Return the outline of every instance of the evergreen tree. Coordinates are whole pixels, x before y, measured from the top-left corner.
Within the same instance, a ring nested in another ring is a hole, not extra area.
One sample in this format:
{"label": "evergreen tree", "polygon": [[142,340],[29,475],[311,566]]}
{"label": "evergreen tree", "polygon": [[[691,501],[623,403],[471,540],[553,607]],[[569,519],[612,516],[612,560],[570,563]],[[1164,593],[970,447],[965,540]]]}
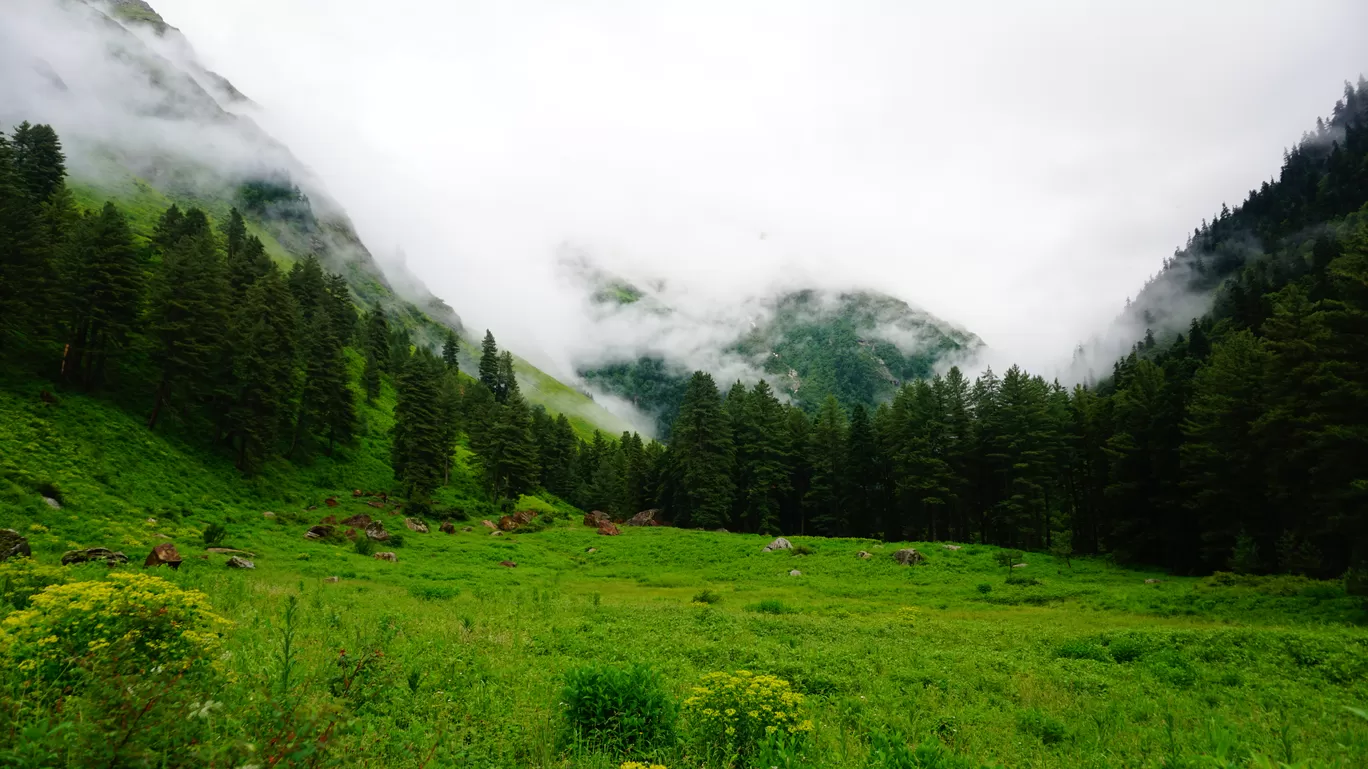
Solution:
{"label": "evergreen tree", "polygon": [[395,477],[400,483],[412,511],[426,512],[429,497],[442,481],[446,460],[440,409],[440,380],[443,370],[442,362],[421,346],[399,372],[396,388],[396,399],[391,457]]}
{"label": "evergreen tree", "polygon": [[678,525],[690,525],[697,528],[719,528],[727,523],[734,489],[732,478],[733,451],[731,434],[714,380],[707,373],[695,372],[686,391],[679,415],[674,424],[670,449],[670,495],[669,511]]}
{"label": "evergreen tree", "polygon": [[[390,371],[390,329],[387,315],[383,308],[376,304],[367,315],[362,342],[363,351],[368,360],[374,360],[375,380],[375,394],[379,392],[379,373]],[[372,391],[368,388],[368,394]]]}
{"label": "evergreen tree", "polygon": [[280,427],[288,417],[295,388],[295,367],[297,316],[293,298],[280,271],[272,265],[263,276],[249,287],[242,302],[234,312],[230,336],[235,390],[229,415],[229,426],[237,441],[237,467],[244,472],[252,472],[276,450]]}
{"label": "evergreen tree", "polygon": [[459,370],[459,341],[454,331],[448,330],[442,352],[442,358],[449,371],[454,373]]}
{"label": "evergreen tree", "polygon": [[491,332],[487,330],[482,345],[482,353],[479,364],[479,380],[497,400],[502,400],[500,391],[499,370],[499,354],[495,339]]}
{"label": "evergreen tree", "polygon": [[505,351],[499,356],[496,378],[496,388],[494,392],[497,402],[506,402],[513,396],[519,394],[519,387],[517,382],[512,353]]}
{"label": "evergreen tree", "polygon": [[348,375],[348,367],[342,343],[333,326],[332,316],[325,312],[317,312],[313,318],[304,341],[303,384],[291,454],[295,452],[310,434],[326,438],[327,444],[326,452],[331,455],[337,443],[350,441],[356,426],[355,402]]}
{"label": "evergreen tree", "polygon": [[843,505],[843,481],[846,446],[846,420],[845,413],[834,395],[829,395],[814,419],[807,449],[812,471],[811,484],[804,502],[809,511],[808,516],[817,531],[828,536],[849,536],[849,523]]}
{"label": "evergreen tree", "polygon": [[362,382],[367,404],[374,404],[381,391],[381,365],[372,351],[366,351],[362,378]]}
{"label": "evergreen tree", "polygon": [[133,244],[133,236],[123,215],[108,202],[99,214],[85,217],[78,224],[62,270],[68,320],[67,345],[61,371],[67,379],[92,387],[102,383],[111,356],[126,347],[137,323],[144,285],[144,272],[142,261]]}
{"label": "evergreen tree", "polygon": [[530,410],[518,392],[512,391],[504,403],[495,405],[492,418],[478,454],[491,495],[496,500],[506,498],[513,499],[534,489],[538,479],[537,449],[532,436]]}
{"label": "evergreen tree", "polygon": [[759,381],[749,392],[741,390],[739,415],[732,421],[737,469],[736,476],[738,507],[735,523],[746,530],[769,534],[779,534],[782,501],[791,488],[788,463],[787,422],[783,408],[764,379]]}
{"label": "evergreen tree", "polygon": [[47,201],[63,183],[66,175],[65,158],[58,136],[51,126],[43,124],[33,125],[25,121],[14,129],[12,136],[13,162],[21,183],[30,200],[38,204]]}

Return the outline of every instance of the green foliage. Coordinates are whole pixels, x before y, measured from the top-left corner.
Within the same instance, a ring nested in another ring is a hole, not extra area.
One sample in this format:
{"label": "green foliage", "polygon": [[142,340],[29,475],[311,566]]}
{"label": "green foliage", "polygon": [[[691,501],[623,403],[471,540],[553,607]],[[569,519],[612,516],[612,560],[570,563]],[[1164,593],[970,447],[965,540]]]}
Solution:
{"label": "green foliage", "polygon": [[676,704],[665,689],[659,675],[643,664],[629,667],[589,666],[573,669],[567,673],[561,699],[568,740],[575,744],[621,756],[648,754],[670,748],[675,740]]}
{"label": "green foliage", "polygon": [[1066,725],[1046,712],[1036,708],[1031,708],[1022,711],[1018,714],[1017,721],[1018,729],[1023,733],[1039,739],[1044,745],[1054,745],[1068,739],[1069,733]]}
{"label": "green foliage", "polygon": [[813,731],[813,722],[806,717],[803,694],[793,691],[788,681],[775,676],[742,670],[732,673],[717,672],[705,675],[684,701],[682,710],[690,738],[704,754],[723,761],[753,753],[758,747],[776,738],[789,739],[801,738]]}
{"label": "green foliage", "polygon": [[9,611],[27,609],[32,597],[52,585],[59,584],[64,581],[62,573],[58,568],[40,563],[31,558],[12,558],[0,563],[0,618]]}
{"label": "green foliage", "polygon": [[777,599],[764,599],[757,603],[747,607],[748,610],[760,613],[776,615],[796,613],[799,610]]}
{"label": "green foliage", "polygon": [[376,550],[376,542],[359,530],[353,543],[353,549],[358,555],[370,557]]}
{"label": "green foliage", "polygon": [[721,602],[722,598],[721,594],[711,589],[703,589],[694,595],[692,599],[692,603],[715,604]]}
{"label": "green foliage", "polygon": [[212,522],[206,526],[201,534],[201,539],[204,544],[209,547],[218,547],[223,545],[227,537],[228,532],[226,527],[222,524],[217,522]]}

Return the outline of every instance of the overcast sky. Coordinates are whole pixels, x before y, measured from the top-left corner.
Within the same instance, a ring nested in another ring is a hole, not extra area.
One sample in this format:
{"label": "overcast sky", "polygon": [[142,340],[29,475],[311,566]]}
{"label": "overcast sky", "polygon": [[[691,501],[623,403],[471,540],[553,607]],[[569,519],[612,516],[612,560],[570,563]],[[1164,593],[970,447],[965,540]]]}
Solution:
{"label": "overcast sky", "polygon": [[976,3],[840,2],[569,2],[370,0],[153,0],[165,19],[185,32],[205,61],[266,108],[259,120],[318,172],[379,256],[405,252],[409,267],[467,320],[544,363],[563,364],[584,339],[580,304],[556,281],[555,256],[566,243],[630,277],[659,276],[699,303],[725,303],[779,282],[881,288],[977,333],[998,352],[1043,371],[1105,325],[1200,221],[1277,172],[1282,151],[1330,110],[1345,81],[1368,70],[1368,4],[1361,0],[1284,2]]}

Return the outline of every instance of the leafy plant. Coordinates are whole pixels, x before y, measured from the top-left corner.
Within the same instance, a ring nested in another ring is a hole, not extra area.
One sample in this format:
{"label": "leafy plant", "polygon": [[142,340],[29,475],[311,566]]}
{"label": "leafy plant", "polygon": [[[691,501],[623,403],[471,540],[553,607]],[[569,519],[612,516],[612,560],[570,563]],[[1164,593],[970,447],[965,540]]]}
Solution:
{"label": "leafy plant", "polygon": [[784,603],[784,602],[778,599],[763,599],[757,603],[746,607],[750,611],[776,615],[797,613],[797,609]]}
{"label": "leafy plant", "polygon": [[800,739],[812,732],[812,721],[804,716],[804,696],[792,690],[789,682],[778,677],[741,670],[734,673],[717,672],[706,675],[683,704],[683,711],[691,737],[702,751],[718,759],[749,755],[763,742],[776,738]]}
{"label": "leafy plant", "polygon": [[226,527],[219,523],[215,522],[209,524],[203,531],[201,536],[204,544],[208,547],[219,547],[225,542],[228,533]]}
{"label": "leafy plant", "polygon": [[353,548],[356,553],[363,556],[371,556],[376,550],[376,545],[374,540],[373,540],[363,532],[358,532],[357,536],[353,543]]}
{"label": "leafy plant", "polygon": [[986,583],[980,583],[976,585],[976,590],[981,594],[986,595],[992,592],[992,584]]}
{"label": "leafy plant", "polygon": [[676,703],[666,691],[658,674],[646,666],[640,664],[624,668],[597,665],[573,669],[567,673],[561,699],[568,741],[620,755],[649,753],[667,748],[675,741]]}
{"label": "leafy plant", "polygon": [[692,598],[692,603],[714,604],[718,603],[722,600],[722,596],[718,593],[710,589],[703,589]]}

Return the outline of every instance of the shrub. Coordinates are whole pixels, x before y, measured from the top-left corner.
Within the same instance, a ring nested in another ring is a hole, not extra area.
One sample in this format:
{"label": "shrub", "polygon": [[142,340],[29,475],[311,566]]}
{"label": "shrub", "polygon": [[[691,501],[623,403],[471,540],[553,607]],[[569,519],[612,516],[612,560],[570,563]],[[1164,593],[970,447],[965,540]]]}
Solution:
{"label": "shrub", "polygon": [[376,551],[376,545],[374,541],[362,531],[358,531],[356,538],[353,543],[353,547],[356,553],[363,556],[370,556]]}
{"label": "shrub", "polygon": [[51,684],[73,680],[84,670],[97,670],[105,674],[137,673],[157,669],[183,673],[209,664],[229,623],[209,610],[208,598],[198,591],[184,590],[163,579],[140,574],[113,573],[108,581],[88,582],[51,586],[31,598],[30,608],[14,613],[0,623],[0,655]]}
{"label": "shrub", "polygon": [[562,697],[568,737],[591,748],[620,754],[649,752],[668,748],[675,741],[676,704],[664,689],[658,674],[642,664],[629,667],[589,666],[568,671]]}
{"label": "shrub", "polygon": [[621,763],[619,769],[666,769],[665,766],[658,764],[650,764],[632,761]]}
{"label": "shrub", "polygon": [[222,545],[226,539],[228,533],[226,527],[216,522],[208,525],[202,533],[202,539],[205,545],[209,547],[217,547]]}
{"label": "shrub", "polygon": [[1112,657],[1105,648],[1094,642],[1079,640],[1073,640],[1061,644],[1056,651],[1056,656],[1060,658],[1073,659],[1085,659],[1103,662],[1112,662]]}
{"label": "shrub", "polygon": [[1064,741],[1068,736],[1068,731],[1064,724],[1041,710],[1032,708],[1021,712],[1018,716],[1018,729],[1024,733],[1038,738],[1043,744],[1052,745]]}
{"label": "shrub", "polygon": [[748,606],[747,609],[754,612],[778,615],[783,614],[796,613],[797,609],[788,605],[777,599],[763,599],[759,603]]}
{"label": "shrub", "polygon": [[1037,578],[1022,576],[1011,574],[1005,580],[1006,584],[1020,586],[1037,586],[1042,584]]}
{"label": "shrub", "polygon": [[422,600],[434,601],[439,600],[448,600],[459,596],[460,592],[460,588],[445,586],[410,586],[408,590],[411,595]]}
{"label": "shrub", "polygon": [[403,533],[399,531],[389,532],[389,537],[385,541],[387,546],[397,549],[403,547],[405,543],[405,537]]}
{"label": "shrub", "polygon": [[721,602],[721,595],[710,589],[704,589],[698,593],[692,598],[692,602],[696,603],[715,604]]}
{"label": "shrub", "polygon": [[720,758],[748,755],[760,744],[774,740],[799,740],[812,731],[812,721],[803,717],[803,695],[793,691],[788,681],[771,675],[758,675],[743,670],[733,673],[712,673],[704,676],[700,684],[684,702],[683,709],[691,735],[702,750]]}
{"label": "shrub", "polygon": [[816,554],[817,550],[809,545],[800,544],[792,547],[790,550],[791,555],[796,556],[803,555],[803,556]]}
{"label": "shrub", "polygon": [[1144,644],[1134,638],[1120,638],[1110,642],[1108,650],[1112,658],[1119,663],[1128,663],[1139,659],[1146,651]]}
{"label": "shrub", "polygon": [[47,587],[62,582],[62,572],[56,567],[40,564],[32,558],[13,558],[0,563],[0,615],[9,609],[20,610],[28,607],[31,598]]}
{"label": "shrub", "polygon": [[979,583],[976,587],[977,591],[981,594],[986,595],[992,591],[992,585],[988,583]]}

